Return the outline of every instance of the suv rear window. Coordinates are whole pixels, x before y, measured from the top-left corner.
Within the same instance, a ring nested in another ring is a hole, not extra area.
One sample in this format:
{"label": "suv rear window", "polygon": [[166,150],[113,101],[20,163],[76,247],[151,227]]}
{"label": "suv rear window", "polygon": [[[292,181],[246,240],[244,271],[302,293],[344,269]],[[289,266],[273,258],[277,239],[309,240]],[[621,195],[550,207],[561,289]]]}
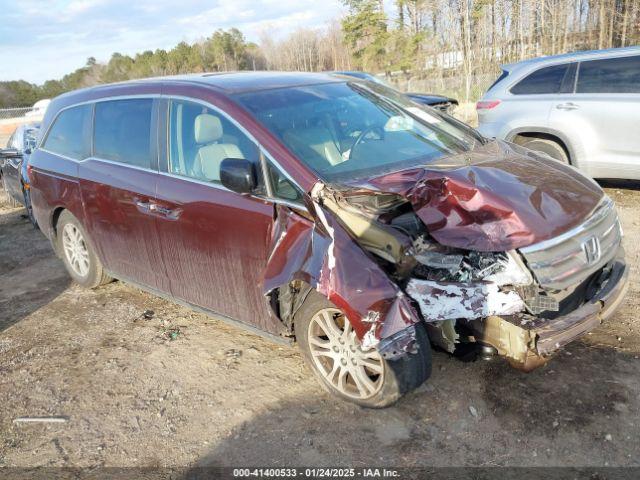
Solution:
{"label": "suv rear window", "polygon": [[63,110],[57,117],[50,129],[46,139],[43,144],[43,148],[50,152],[77,160],[80,160],[86,157],[88,153],[88,137],[85,133],[91,113],[91,105],[83,105]]}
{"label": "suv rear window", "polygon": [[510,92],[515,95],[534,94],[545,94],[568,93],[573,92],[575,70],[576,64],[565,64],[563,65],[558,65],[542,68],[532,73],[511,88]]}
{"label": "suv rear window", "polygon": [[101,102],[95,104],[94,153],[96,157],[145,168],[151,168],[151,123],[153,99],[127,99]]}
{"label": "suv rear window", "polygon": [[582,62],[580,64],[577,86],[577,93],[640,93],[640,56],[615,58]]}

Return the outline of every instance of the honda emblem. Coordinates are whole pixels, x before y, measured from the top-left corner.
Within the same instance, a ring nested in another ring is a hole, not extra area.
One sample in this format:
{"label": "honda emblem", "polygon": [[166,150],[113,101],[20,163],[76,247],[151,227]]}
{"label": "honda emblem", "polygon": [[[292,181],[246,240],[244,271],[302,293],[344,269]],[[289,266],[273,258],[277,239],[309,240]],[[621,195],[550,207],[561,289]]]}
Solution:
{"label": "honda emblem", "polygon": [[582,244],[582,248],[585,254],[586,260],[588,265],[592,265],[596,263],[600,259],[601,255],[601,250],[600,243],[598,237],[593,236],[586,240]]}

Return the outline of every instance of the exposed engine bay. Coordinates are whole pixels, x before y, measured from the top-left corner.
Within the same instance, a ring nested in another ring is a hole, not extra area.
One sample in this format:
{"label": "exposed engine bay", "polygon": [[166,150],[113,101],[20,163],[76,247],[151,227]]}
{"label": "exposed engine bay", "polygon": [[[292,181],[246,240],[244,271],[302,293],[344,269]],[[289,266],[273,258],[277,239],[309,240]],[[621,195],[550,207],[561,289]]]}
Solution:
{"label": "exposed engine bay", "polygon": [[[517,248],[504,251],[488,251],[470,250],[444,245],[437,241],[407,199],[398,195],[349,189],[340,190],[318,183],[310,195],[318,211],[329,210],[363,249],[371,254],[375,261],[396,284],[425,323],[432,343],[451,353],[467,351],[469,346],[478,346],[507,358],[513,365],[529,371],[546,361],[536,348],[537,331],[552,319],[569,312],[586,303],[608,279],[608,266],[591,273],[579,282],[561,289],[541,285],[524,257]],[[402,329],[378,344],[374,328],[365,334],[363,345],[374,346],[391,358],[412,350],[410,335]],[[369,312],[371,326],[380,315],[376,312]]]}

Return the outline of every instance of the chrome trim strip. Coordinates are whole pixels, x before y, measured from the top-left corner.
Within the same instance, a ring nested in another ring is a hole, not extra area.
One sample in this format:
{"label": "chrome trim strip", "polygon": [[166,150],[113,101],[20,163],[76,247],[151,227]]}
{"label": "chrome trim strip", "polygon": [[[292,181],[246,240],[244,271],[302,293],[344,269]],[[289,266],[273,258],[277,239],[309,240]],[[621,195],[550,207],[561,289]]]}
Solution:
{"label": "chrome trim strip", "polygon": [[589,229],[604,219],[611,211],[614,207],[614,204],[610,197],[605,195],[599,203],[587,217],[583,223],[560,235],[550,239],[525,247],[518,249],[524,254],[532,253],[552,247],[561,243]]}
{"label": "chrome trim strip", "polygon": [[[210,182],[166,172],[157,172],[153,172],[166,177],[179,179],[184,181],[214,188],[231,193],[236,193],[218,183]],[[256,195],[250,195],[254,198],[278,204],[286,205],[292,208],[302,209],[306,211],[307,209],[305,205],[275,197],[264,197]]]}
{"label": "chrome trim strip", "polygon": [[39,148],[39,150],[48,154],[56,156],[76,163],[80,163],[82,160],[75,159],[62,154],[56,153],[51,151],[44,148]]}
{"label": "chrome trim strip", "polygon": [[128,168],[151,173],[158,173],[158,171],[154,169],[150,168],[142,167],[135,165],[130,164],[116,161],[99,157],[91,156],[93,157],[88,157],[82,160],[78,161],[78,163],[84,163],[88,161],[94,161]]}
{"label": "chrome trim strip", "polygon": [[233,193],[233,192],[222,185],[222,184],[214,182],[210,182],[190,177],[167,172],[158,171],[157,174],[167,177],[183,180],[190,183],[194,183],[206,186],[211,187],[228,192]]}

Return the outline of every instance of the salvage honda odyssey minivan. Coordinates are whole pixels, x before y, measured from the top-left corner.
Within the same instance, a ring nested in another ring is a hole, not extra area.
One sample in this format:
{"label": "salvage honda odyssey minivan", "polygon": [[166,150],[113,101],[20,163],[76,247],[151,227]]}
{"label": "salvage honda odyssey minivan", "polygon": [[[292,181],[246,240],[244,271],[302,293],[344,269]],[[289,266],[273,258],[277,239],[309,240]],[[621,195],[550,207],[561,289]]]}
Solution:
{"label": "salvage honda odyssey minivan", "polygon": [[90,289],[117,278],[280,340],[297,341],[308,364],[325,388],[344,399],[372,408],[388,405],[426,380],[431,372],[431,344],[454,354],[476,348],[486,355],[501,355],[519,369],[530,370],[544,363],[555,351],[597,326],[615,310],[624,296],[627,274],[621,242],[622,232],[613,203],[593,181],[551,158],[502,141],[489,141],[461,123],[415,103],[385,86],[336,75],[253,72],[197,75],[135,81],[80,90],[56,98],[47,109],[38,146],[31,157],[33,210],[37,221],[75,281]]}

